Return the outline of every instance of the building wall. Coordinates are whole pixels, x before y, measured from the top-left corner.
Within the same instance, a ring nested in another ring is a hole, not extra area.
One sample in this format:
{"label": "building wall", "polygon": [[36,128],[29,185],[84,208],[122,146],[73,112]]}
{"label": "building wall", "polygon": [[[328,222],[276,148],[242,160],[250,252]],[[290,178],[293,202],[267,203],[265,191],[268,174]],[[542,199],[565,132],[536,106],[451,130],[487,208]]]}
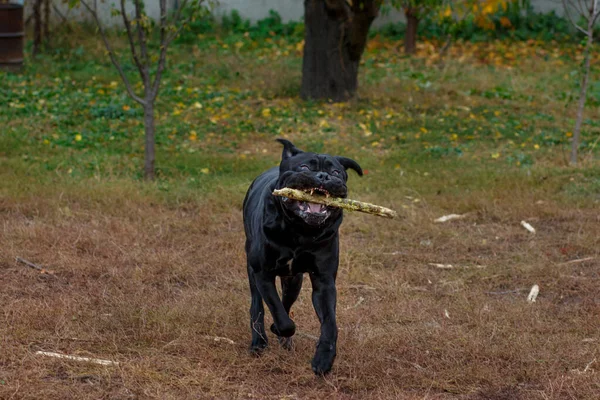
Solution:
{"label": "building wall", "polygon": [[[238,10],[243,18],[255,21],[267,17],[270,9],[279,13],[284,21],[300,21],[303,17],[304,0],[218,0],[218,4],[214,11],[218,15],[227,14],[234,10]],[[120,17],[111,17],[111,4],[119,4],[118,1],[98,0],[98,7],[101,20],[105,25],[111,25],[120,24]],[[63,16],[70,20],[89,20],[89,13],[83,8],[69,10],[67,5],[60,1],[54,1],[55,4]],[[563,8],[561,0],[532,0],[533,7],[538,11],[545,12],[555,10],[558,14],[563,15]],[[395,10],[386,15],[378,17],[373,25],[379,26],[389,22],[404,20],[403,13]],[[146,12],[153,18],[157,18],[159,14],[158,0],[145,0]],[[167,0],[170,7],[176,6],[180,0]],[[127,10],[132,10],[131,1],[127,1]],[[59,22],[63,19],[55,14],[55,21]],[[26,7],[32,3],[28,0]],[[13,0],[17,2],[23,0]],[[31,11],[26,10],[26,14]]]}

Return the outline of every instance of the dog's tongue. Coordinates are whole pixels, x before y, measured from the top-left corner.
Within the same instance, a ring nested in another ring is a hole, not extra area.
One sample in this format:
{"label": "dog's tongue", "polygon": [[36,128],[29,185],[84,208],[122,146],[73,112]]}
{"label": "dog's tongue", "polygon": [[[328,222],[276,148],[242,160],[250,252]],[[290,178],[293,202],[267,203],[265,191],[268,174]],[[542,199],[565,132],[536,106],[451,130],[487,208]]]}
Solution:
{"label": "dog's tongue", "polygon": [[310,212],[313,213],[319,213],[321,210],[321,204],[307,202],[308,207]]}

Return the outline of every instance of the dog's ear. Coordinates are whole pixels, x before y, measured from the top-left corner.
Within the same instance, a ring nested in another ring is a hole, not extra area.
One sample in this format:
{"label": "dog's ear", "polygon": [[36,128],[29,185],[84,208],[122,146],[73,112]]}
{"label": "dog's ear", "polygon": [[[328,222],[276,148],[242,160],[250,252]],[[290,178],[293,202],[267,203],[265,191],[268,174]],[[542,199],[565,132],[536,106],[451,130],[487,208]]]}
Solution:
{"label": "dog's ear", "polygon": [[289,141],[285,139],[278,138],[277,141],[281,143],[284,147],[282,155],[282,160],[284,160],[291,157],[303,152],[303,151],[297,148]]}
{"label": "dog's ear", "polygon": [[357,172],[358,176],[363,176],[363,171],[359,164],[354,160],[352,159],[340,156],[335,156],[336,160],[347,170],[348,169],[352,169]]}

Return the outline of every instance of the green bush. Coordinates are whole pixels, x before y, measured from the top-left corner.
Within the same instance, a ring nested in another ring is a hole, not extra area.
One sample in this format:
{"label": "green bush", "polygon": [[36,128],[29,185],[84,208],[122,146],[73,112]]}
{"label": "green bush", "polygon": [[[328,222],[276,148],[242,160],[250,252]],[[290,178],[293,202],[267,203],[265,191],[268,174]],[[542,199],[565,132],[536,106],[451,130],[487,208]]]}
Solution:
{"label": "green bush", "polygon": [[[558,15],[553,11],[545,13],[536,13],[530,4],[516,1],[508,3],[506,9],[501,9],[489,18],[494,25],[494,29],[486,29],[477,25],[474,17],[468,17],[456,23],[448,19],[443,21],[436,15],[432,14],[426,17],[420,22],[418,32],[420,37],[435,39],[444,39],[449,35],[454,39],[460,39],[470,41],[485,41],[495,39],[527,40],[531,39],[546,40],[577,40],[574,29],[567,19]],[[283,36],[300,40],[304,37],[304,22],[292,21],[284,23],[280,15],[275,10],[269,10],[269,14],[266,18],[259,20],[254,23],[242,17],[238,11],[234,10],[227,14],[222,16],[220,21],[205,8],[200,9],[196,8],[183,11],[193,19],[178,38],[178,43],[192,43],[196,41],[199,34],[213,33],[218,31],[224,34],[243,34],[248,35],[253,39],[263,39],[271,37]],[[377,29],[371,29],[370,36],[380,35],[391,39],[400,40],[404,37],[406,26],[404,22],[397,22],[387,24]],[[506,20],[510,21],[510,26],[506,26]]]}

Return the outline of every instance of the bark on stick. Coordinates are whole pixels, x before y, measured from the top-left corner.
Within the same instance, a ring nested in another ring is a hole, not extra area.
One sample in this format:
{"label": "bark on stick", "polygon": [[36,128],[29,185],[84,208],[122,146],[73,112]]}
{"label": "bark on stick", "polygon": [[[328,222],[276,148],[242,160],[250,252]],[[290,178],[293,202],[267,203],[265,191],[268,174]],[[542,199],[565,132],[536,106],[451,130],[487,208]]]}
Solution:
{"label": "bark on stick", "polygon": [[278,196],[287,197],[296,200],[320,204],[322,204],[327,206],[340,208],[351,211],[358,211],[366,213],[389,218],[393,218],[397,217],[396,211],[380,206],[355,200],[317,195],[312,195],[303,191],[289,188],[282,188],[273,191],[273,195]]}

